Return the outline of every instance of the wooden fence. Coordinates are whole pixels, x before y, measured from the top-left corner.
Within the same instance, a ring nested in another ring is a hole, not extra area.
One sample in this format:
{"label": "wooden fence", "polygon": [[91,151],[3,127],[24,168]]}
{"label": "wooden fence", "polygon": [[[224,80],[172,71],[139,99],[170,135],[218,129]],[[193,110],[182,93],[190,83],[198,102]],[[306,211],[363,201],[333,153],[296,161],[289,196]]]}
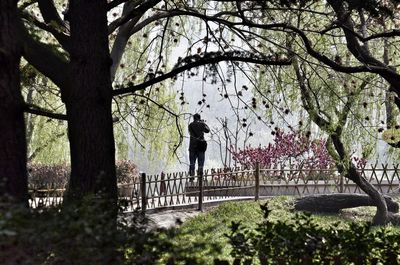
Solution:
{"label": "wooden fence", "polygon": [[[144,211],[148,209],[185,205],[195,205],[201,210],[204,202],[221,201],[242,198],[253,198],[257,200],[261,197],[281,195],[301,196],[311,194],[352,193],[364,193],[351,181],[344,178],[334,169],[295,170],[291,169],[260,169],[257,165],[254,169],[232,168],[205,171],[203,177],[198,176],[190,177],[187,172],[163,173],[156,175],[147,175],[143,172],[140,176],[140,182],[118,185],[119,198],[128,202],[128,210],[140,209]],[[381,192],[385,194],[391,194],[398,193],[400,181],[400,165],[375,164],[359,169],[360,173]],[[30,192],[31,198],[30,203],[33,208],[46,205],[56,205],[61,203],[64,187],[31,187]]]}

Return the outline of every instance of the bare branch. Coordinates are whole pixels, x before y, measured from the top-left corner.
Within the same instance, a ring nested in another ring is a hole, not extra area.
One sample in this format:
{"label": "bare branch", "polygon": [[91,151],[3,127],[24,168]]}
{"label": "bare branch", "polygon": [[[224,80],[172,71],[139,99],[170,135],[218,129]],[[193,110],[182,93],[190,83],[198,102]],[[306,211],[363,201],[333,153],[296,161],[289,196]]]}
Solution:
{"label": "bare branch", "polygon": [[138,16],[140,17],[148,10],[152,8],[160,2],[162,0],[148,0],[143,3],[142,4],[143,1],[138,1],[132,4],[134,7],[136,3],[142,3],[141,5],[137,7],[131,9],[131,12],[129,12],[121,17],[115,20],[109,25],[108,30],[109,34],[110,34],[115,31],[118,27],[126,23],[132,19]]}
{"label": "bare branch", "polygon": [[400,30],[398,29],[393,29],[393,30],[385,32],[374,34],[369,36],[362,39],[360,39],[364,42],[366,42],[375,39],[380,38],[395,37],[399,37],[400,35]]}
{"label": "bare branch", "polygon": [[202,57],[195,59],[197,60],[192,60],[195,56],[190,56],[187,64],[177,67],[170,71],[170,72],[153,78],[140,84],[114,90],[113,93],[114,96],[128,93],[132,93],[136,91],[142,90],[154,84],[175,76],[187,70],[197,67],[209,64],[215,64],[224,61],[231,61],[252,63],[266,65],[291,65],[291,59],[282,60],[271,58],[266,57],[262,58],[258,56],[251,55],[244,57],[236,54],[236,52],[222,53],[211,53],[211,52]]}
{"label": "bare branch", "polygon": [[67,117],[67,115],[58,113],[55,113],[48,110],[47,110],[33,104],[24,103],[24,111],[31,114],[48,117],[53,119],[62,120],[68,120]]}
{"label": "bare branch", "polygon": [[53,0],[38,0],[38,5],[45,23],[49,24],[53,22],[61,26],[65,27],[64,21],[61,18],[58,13]]}
{"label": "bare branch", "polygon": [[107,10],[110,10],[118,6],[123,3],[127,2],[129,0],[114,0],[110,2],[107,5]]}

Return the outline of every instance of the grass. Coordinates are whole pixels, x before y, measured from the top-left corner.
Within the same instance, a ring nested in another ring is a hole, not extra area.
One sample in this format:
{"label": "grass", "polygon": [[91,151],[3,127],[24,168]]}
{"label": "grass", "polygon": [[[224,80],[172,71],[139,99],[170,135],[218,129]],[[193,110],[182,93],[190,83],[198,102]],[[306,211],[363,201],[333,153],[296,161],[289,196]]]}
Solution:
{"label": "grass", "polygon": [[[263,201],[257,203],[248,201],[249,202],[229,202],[221,204],[220,206],[209,209],[205,213],[188,220],[178,229],[176,237],[174,239],[174,243],[177,248],[185,246],[185,249],[182,249],[181,253],[187,253],[186,249],[192,249],[191,253],[197,253],[197,262],[205,264],[211,264],[216,257],[229,259],[231,248],[228,243],[228,241],[224,234],[229,233],[230,229],[229,227],[232,222],[240,222],[247,227],[252,228],[258,223],[263,220],[262,212],[259,205],[267,202]],[[280,219],[284,218],[289,221],[291,216],[294,216],[294,213],[290,212],[292,201],[290,198],[281,196],[268,200],[270,206],[273,210],[271,217],[273,219]]]}
{"label": "grass", "polygon": [[[216,207],[210,209],[206,212],[186,221],[182,226],[177,229],[177,233],[173,240],[177,252],[172,255],[179,255],[179,253],[196,253],[196,262],[203,264],[212,264],[215,257],[229,259],[231,248],[226,237],[223,235],[230,231],[229,225],[233,222],[241,222],[245,227],[252,228],[263,220],[262,212],[260,208],[260,204],[264,204],[268,202],[268,206],[272,211],[269,217],[270,221],[282,220],[288,223],[292,222],[296,213],[293,209],[293,198],[285,196],[280,196],[258,202],[228,202]],[[352,222],[361,222],[371,220],[375,212],[375,207],[359,207],[345,210],[338,215],[313,215],[313,218],[323,227],[335,226],[336,227],[346,227]]]}
{"label": "grass", "polygon": [[219,205],[221,206],[210,209],[206,212],[188,220],[177,230],[177,234],[174,238],[174,244],[180,253],[186,253],[191,249],[190,253],[196,253],[197,262],[201,264],[211,264],[216,257],[222,257],[229,258],[230,247],[228,245],[228,241],[224,234],[230,231],[229,226],[232,221],[238,222],[239,221],[249,227],[255,227],[256,224],[262,220],[262,213],[258,203],[250,202],[230,202]]}

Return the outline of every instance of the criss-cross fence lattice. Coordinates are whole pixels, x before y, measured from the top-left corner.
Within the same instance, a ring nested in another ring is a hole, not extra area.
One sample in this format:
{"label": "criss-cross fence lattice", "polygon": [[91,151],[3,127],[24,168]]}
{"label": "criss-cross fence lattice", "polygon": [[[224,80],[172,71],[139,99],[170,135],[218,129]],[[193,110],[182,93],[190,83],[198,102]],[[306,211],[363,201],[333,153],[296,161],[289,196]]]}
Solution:
{"label": "criss-cross fence lattice", "polygon": [[[231,168],[206,170],[202,178],[198,176],[190,177],[187,172],[163,173],[156,175],[147,175],[143,173],[136,183],[118,185],[119,197],[129,204],[128,210],[140,208],[144,210],[154,208],[184,205],[197,205],[202,208],[202,202],[218,201],[239,198],[253,198],[257,199],[262,196],[289,195],[298,196],[310,194],[351,193],[363,193],[358,186],[348,179],[344,178],[334,169],[304,169],[300,170],[286,169],[261,169],[257,166],[251,169]],[[382,193],[398,194],[400,179],[400,165],[375,164],[360,168],[359,172]],[[61,204],[64,187],[50,186],[30,187],[30,202],[33,207]]]}

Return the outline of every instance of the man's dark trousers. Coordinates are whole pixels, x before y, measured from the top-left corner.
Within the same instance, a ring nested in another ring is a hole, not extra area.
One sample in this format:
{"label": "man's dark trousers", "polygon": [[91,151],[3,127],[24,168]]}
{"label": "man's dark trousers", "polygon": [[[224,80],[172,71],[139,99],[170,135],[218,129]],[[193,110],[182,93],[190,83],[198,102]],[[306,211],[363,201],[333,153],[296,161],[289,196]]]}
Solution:
{"label": "man's dark trousers", "polygon": [[199,175],[203,175],[203,170],[205,159],[205,152],[201,152],[196,150],[191,151],[190,149],[189,154],[190,165],[189,168],[189,174],[190,176],[194,176],[195,174],[195,168],[196,160],[198,160],[198,173]]}

